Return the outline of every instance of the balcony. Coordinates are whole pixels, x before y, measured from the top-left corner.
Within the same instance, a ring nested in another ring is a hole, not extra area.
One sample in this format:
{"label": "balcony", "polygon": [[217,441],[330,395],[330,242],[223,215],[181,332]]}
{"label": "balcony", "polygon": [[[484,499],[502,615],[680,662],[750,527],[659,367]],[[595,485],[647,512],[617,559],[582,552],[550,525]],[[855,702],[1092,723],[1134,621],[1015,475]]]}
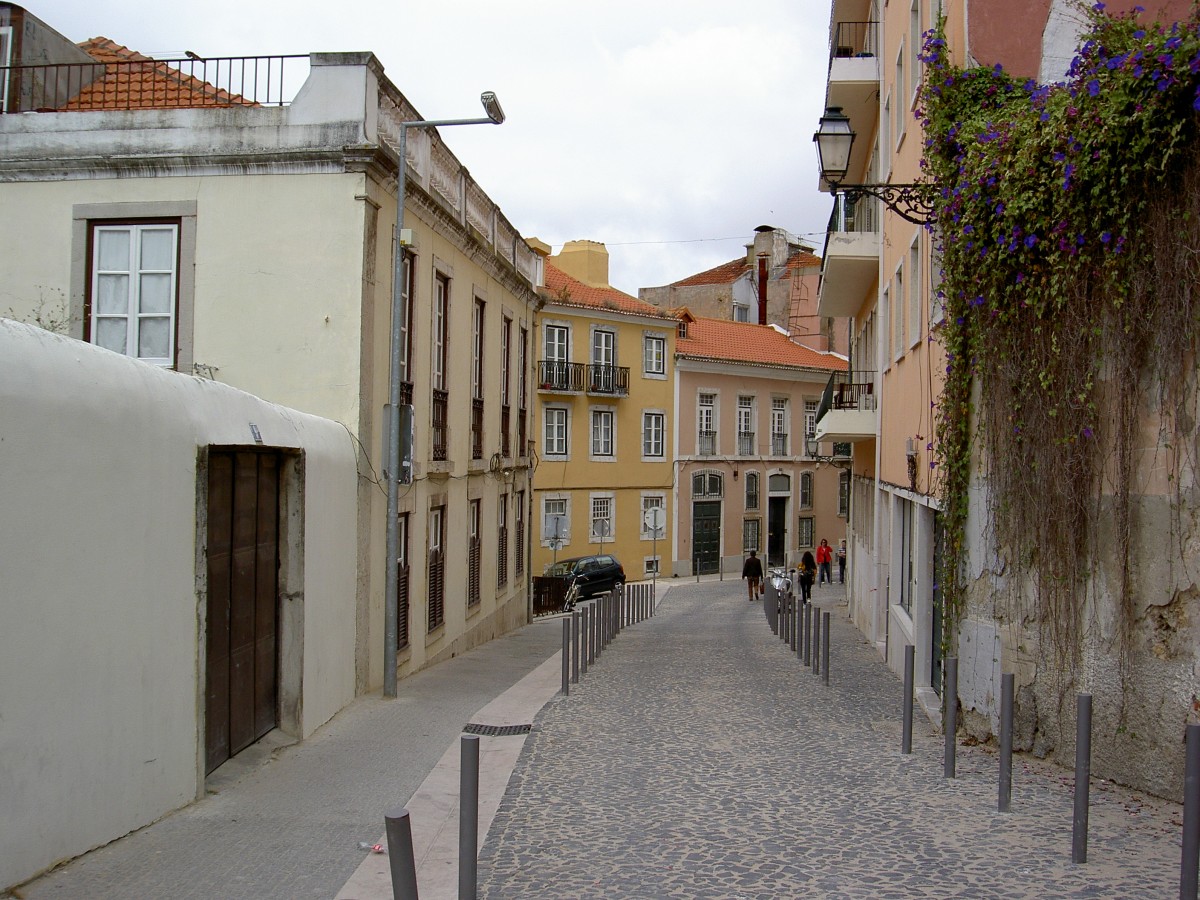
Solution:
{"label": "balcony", "polygon": [[[879,63],[880,23],[873,21],[834,21],[832,30],[826,101],[826,107],[840,107],[850,119],[852,129],[861,136],[871,136],[879,125],[880,67]],[[864,139],[856,142],[852,152],[849,171],[854,174],[866,170],[872,142]],[[826,186],[822,183],[819,189],[826,190]]]}
{"label": "balcony", "polygon": [[738,454],[742,456],[754,455],[756,451],[756,434],[752,431],[747,432],[739,432],[737,436],[738,446]]}
{"label": "balcony", "polygon": [[473,460],[479,460],[483,458],[484,401],[476,397],[472,402],[471,442]]}
{"label": "balcony", "polygon": [[543,393],[570,394],[584,394],[606,396],[627,397],[629,392],[629,367],[576,363],[552,360],[539,361],[538,389]]}
{"label": "balcony", "polygon": [[701,456],[716,456],[716,431],[698,431],[697,440],[697,453]]}
{"label": "balcony", "polygon": [[838,443],[853,443],[876,438],[876,398],[872,373],[858,373],[859,381],[842,383],[834,386],[828,411],[817,421],[815,440],[823,442],[834,442],[835,456]]}
{"label": "balcony", "polygon": [[788,433],[772,433],[771,438],[771,456],[788,456]]}
{"label": "balcony", "polygon": [[446,461],[448,457],[448,391],[433,389],[432,394],[432,441],[431,456],[434,461]]}
{"label": "balcony", "polygon": [[848,201],[844,195],[837,195],[829,223],[823,255],[817,315],[831,317],[854,317],[874,297],[874,290],[878,277],[879,259],[881,250],[879,201],[871,197],[860,197],[854,202]]}

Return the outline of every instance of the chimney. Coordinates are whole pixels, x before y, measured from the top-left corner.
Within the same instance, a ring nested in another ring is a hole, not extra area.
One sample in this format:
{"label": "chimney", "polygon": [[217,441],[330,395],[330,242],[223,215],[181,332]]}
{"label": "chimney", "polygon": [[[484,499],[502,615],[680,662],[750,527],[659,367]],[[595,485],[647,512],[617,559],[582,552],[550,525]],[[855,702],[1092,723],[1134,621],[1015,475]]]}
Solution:
{"label": "chimney", "polygon": [[767,293],[768,271],[768,253],[760,252],[757,257],[758,267],[758,324],[767,325]]}
{"label": "chimney", "polygon": [[554,265],[570,276],[592,287],[610,287],[608,282],[609,272],[609,256],[604,243],[588,240],[577,240],[567,242],[558,255],[552,258]]}

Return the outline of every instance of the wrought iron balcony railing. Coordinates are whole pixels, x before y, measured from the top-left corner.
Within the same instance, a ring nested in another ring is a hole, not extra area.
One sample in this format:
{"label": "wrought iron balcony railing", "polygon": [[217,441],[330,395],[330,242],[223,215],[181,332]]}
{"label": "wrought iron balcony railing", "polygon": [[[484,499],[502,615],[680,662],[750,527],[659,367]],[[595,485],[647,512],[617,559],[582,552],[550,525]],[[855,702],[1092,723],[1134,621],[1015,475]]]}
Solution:
{"label": "wrought iron balcony railing", "polygon": [[712,456],[716,454],[716,432],[700,430],[697,436],[697,449],[698,455],[705,456]]}
{"label": "wrought iron balcony railing", "polygon": [[830,49],[830,58],[874,57],[878,54],[879,32],[879,23],[875,21],[844,21],[836,23],[834,40]]}
{"label": "wrought iron balcony railing", "polygon": [[771,438],[771,455],[776,456],[786,456],[788,453],[788,434],[784,433],[772,433]]}
{"label": "wrought iron balcony railing", "polygon": [[586,364],[552,360],[539,361],[538,387],[540,391],[554,393],[584,393],[627,397],[629,389],[629,368],[605,365]]}
{"label": "wrought iron balcony railing", "polygon": [[748,455],[753,455],[756,451],[756,433],[752,431],[738,432],[738,454],[743,456]]}
{"label": "wrought iron balcony railing", "polygon": [[437,461],[446,461],[448,457],[448,391],[433,389],[432,394],[432,460]]}

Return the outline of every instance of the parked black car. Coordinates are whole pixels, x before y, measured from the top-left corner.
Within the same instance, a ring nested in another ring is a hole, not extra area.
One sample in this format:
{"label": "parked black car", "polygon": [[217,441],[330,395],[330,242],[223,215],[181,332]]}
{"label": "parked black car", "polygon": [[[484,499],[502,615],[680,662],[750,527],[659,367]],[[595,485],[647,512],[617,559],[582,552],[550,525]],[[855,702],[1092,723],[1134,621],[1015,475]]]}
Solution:
{"label": "parked black car", "polygon": [[615,557],[605,554],[560,560],[546,571],[544,578],[562,580],[568,589],[573,582],[578,588],[576,595],[573,599],[577,602],[596,594],[612,590],[618,584],[624,584],[626,580],[622,565]]}

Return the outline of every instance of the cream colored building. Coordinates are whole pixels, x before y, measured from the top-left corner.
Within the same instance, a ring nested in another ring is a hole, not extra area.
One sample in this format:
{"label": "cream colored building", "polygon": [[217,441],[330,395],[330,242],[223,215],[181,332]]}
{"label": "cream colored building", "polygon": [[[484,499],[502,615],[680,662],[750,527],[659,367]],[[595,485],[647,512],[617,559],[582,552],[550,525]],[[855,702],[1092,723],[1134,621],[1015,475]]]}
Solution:
{"label": "cream colored building", "polygon": [[[537,325],[537,436],[534,516],[539,530],[533,557],[533,572],[538,575],[555,560],[604,553],[618,557],[630,582],[667,572],[673,538],[672,511],[674,432],[673,364],[677,323],[674,318],[608,285],[608,254],[602,243],[575,240],[545,261],[545,283]],[[646,524],[646,514],[655,507],[665,511],[667,525],[658,537]],[[550,248],[535,239],[530,244],[546,255]]]}
{"label": "cream colored building", "polygon": [[[299,59],[273,57],[271,85],[278,86],[285,66],[306,65],[309,71],[294,98],[282,98],[261,83],[211,83],[229,72],[184,59],[171,65],[181,78],[112,41],[97,38],[78,47],[19,7],[0,3],[0,24],[9,23],[16,62],[28,51],[39,61],[82,52],[109,65],[13,72],[6,101],[11,114],[27,103],[48,111],[0,115],[0,245],[0,312],[169,368],[229,384],[272,401],[335,420],[346,428],[358,450],[355,686],[359,693],[378,689],[384,678],[385,491],[383,449],[389,374],[399,124],[422,119],[369,53],[315,54]],[[434,129],[409,128],[407,146],[401,365],[405,396],[414,413],[413,480],[401,489],[399,672],[403,676],[523,624],[528,616],[531,377],[535,360],[534,306],[542,263]],[[98,80],[69,96],[33,96],[53,70]],[[181,86],[156,95],[134,91],[132,72]],[[435,111],[480,116],[473,98],[464,97],[463,109]]]}

